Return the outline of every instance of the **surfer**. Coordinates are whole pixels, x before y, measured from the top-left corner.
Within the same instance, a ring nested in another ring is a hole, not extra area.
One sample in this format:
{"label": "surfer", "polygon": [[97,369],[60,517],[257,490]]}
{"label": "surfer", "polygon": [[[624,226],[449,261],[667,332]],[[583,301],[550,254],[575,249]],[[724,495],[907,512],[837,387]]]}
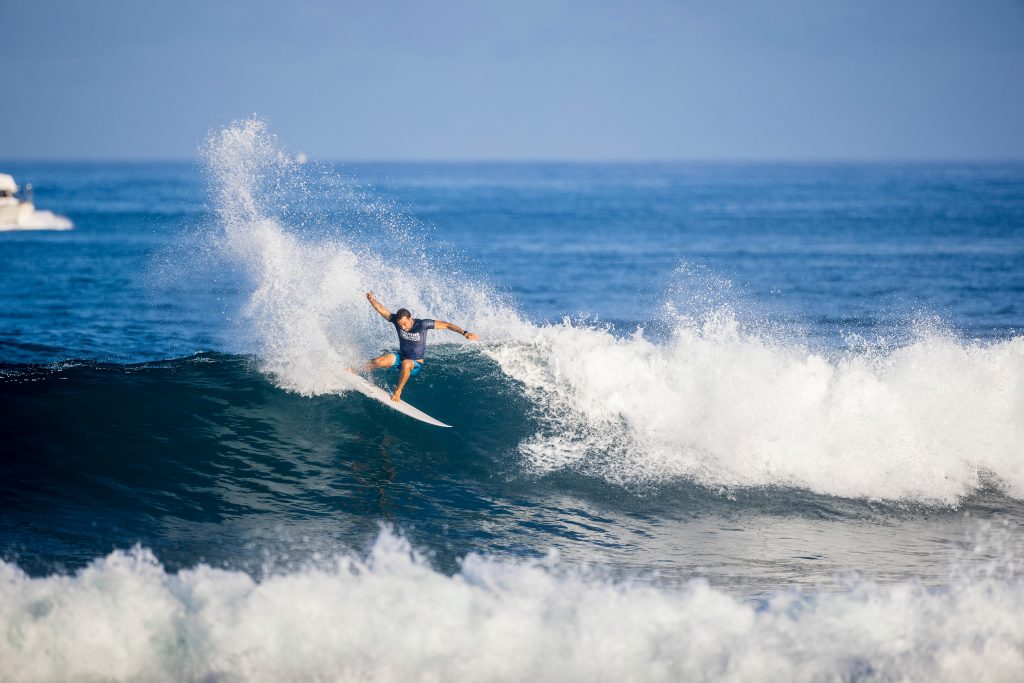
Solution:
{"label": "surfer", "polygon": [[394,325],[399,338],[399,352],[385,354],[371,360],[366,364],[365,371],[386,368],[396,368],[400,371],[398,384],[390,400],[397,402],[401,400],[401,394],[408,379],[419,374],[424,361],[427,331],[431,329],[447,329],[460,334],[469,340],[474,341],[479,339],[478,335],[465,330],[454,324],[442,320],[424,319],[414,319],[407,309],[401,308],[393,314],[379,302],[372,292],[367,292],[366,297],[377,313]]}

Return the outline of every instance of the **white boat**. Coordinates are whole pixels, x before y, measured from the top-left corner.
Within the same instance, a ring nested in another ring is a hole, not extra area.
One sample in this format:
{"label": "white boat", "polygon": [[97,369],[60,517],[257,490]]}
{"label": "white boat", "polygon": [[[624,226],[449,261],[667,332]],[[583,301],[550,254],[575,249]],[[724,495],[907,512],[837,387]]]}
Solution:
{"label": "white boat", "polygon": [[36,209],[32,197],[31,185],[26,185],[26,198],[19,197],[19,189],[12,176],[5,174],[0,174],[0,231],[23,230],[67,230],[73,227],[72,222],[67,218],[45,210],[41,211]]}

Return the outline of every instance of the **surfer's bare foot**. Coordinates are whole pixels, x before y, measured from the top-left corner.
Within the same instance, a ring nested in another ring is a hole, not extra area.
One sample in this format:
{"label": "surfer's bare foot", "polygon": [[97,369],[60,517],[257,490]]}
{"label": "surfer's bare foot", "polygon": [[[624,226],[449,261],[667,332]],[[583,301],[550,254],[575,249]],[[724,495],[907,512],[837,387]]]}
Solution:
{"label": "surfer's bare foot", "polygon": [[400,392],[396,392],[391,396],[391,400],[394,402],[400,402],[401,400],[401,394]]}

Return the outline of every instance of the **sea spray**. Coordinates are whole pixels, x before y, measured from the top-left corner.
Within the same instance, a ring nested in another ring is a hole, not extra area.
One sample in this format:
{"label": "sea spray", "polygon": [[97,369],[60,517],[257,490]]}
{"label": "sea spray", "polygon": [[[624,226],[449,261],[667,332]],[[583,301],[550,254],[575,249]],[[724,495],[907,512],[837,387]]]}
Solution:
{"label": "sea spray", "polygon": [[[418,316],[450,320],[494,339],[519,325],[518,316],[491,288],[462,278],[430,261],[415,227],[366,194],[353,191],[321,167],[299,165],[280,146],[264,121],[255,118],[237,122],[211,135],[203,149],[222,235],[221,250],[229,259],[241,263],[249,281],[249,293],[242,314],[263,368],[283,388],[309,395],[340,391],[347,386],[345,370],[394,345],[390,330],[368,305],[364,293],[371,290],[394,309],[405,306]],[[312,206],[316,200],[314,186],[336,193],[335,201],[348,205],[354,224],[304,231],[307,222],[324,222]],[[455,336],[437,341],[462,342]]]}

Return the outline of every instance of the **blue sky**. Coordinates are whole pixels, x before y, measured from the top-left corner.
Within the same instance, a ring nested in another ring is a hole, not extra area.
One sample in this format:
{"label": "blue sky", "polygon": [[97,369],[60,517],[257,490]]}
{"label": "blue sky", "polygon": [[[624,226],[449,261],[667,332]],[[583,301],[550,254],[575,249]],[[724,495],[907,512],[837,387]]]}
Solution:
{"label": "blue sky", "polygon": [[0,0],[4,36],[0,49],[8,83],[0,107],[0,159],[190,159],[209,130],[254,113],[266,118],[287,146],[318,158],[347,160],[467,160],[512,159],[617,160],[1024,159],[1024,3],[1020,0],[936,0],[633,2],[576,1],[456,2],[349,2],[310,0],[296,2]]}

